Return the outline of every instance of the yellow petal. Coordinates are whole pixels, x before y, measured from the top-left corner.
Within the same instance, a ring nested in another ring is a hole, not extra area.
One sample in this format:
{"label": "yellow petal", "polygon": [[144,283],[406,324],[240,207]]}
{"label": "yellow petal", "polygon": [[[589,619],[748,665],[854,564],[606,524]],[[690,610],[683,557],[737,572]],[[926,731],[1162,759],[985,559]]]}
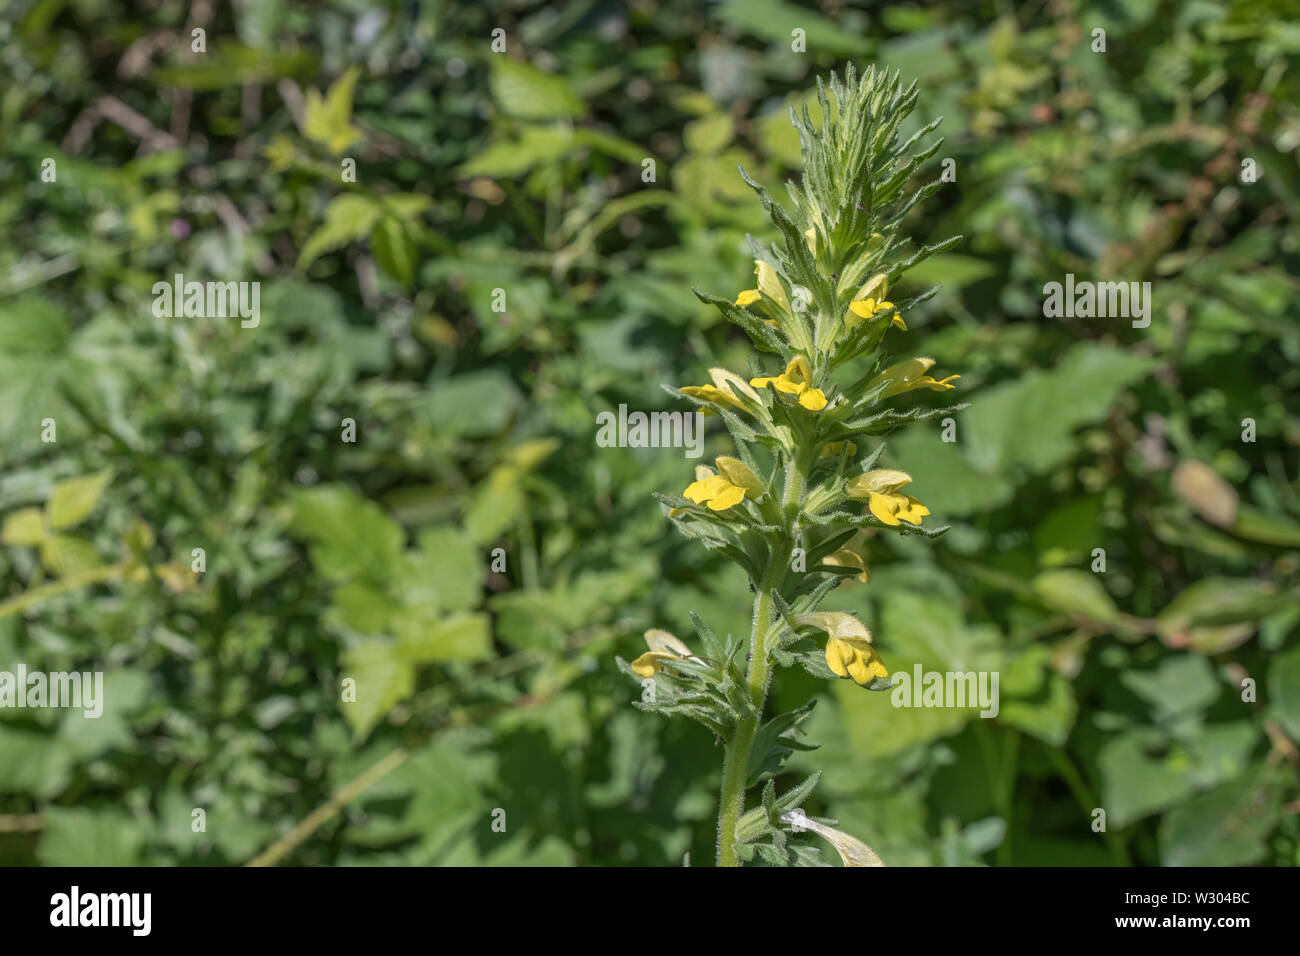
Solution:
{"label": "yellow petal", "polygon": [[817,834],[830,842],[839,854],[845,867],[884,867],[885,863],[871,848],[861,841],[842,831],[803,816],[796,817],[792,814],[783,814],[782,819],[788,823],[798,822],[799,826]]}
{"label": "yellow petal", "polygon": [[883,273],[877,273],[868,279],[856,294],[855,299],[883,299],[888,290],[888,282],[887,275]]}
{"label": "yellow petal", "polygon": [[730,484],[727,488],[709,500],[707,506],[710,510],[721,511],[729,509],[744,499],[745,493],[743,488]]}
{"label": "yellow petal", "polygon": [[819,389],[808,389],[799,395],[799,404],[812,411],[819,411],[825,408],[827,404],[827,399],[823,391]]}
{"label": "yellow petal", "polygon": [[891,324],[903,331],[908,331],[908,328],[902,317],[901,313],[895,313],[891,320]]}
{"label": "yellow petal", "polygon": [[873,469],[850,480],[846,486],[846,493],[851,497],[864,498],[874,493],[890,493],[911,482],[912,478],[908,473],[895,469]]}
{"label": "yellow petal", "polygon": [[840,548],[831,555],[823,558],[822,563],[837,567],[854,568],[860,572],[852,578],[865,583],[869,582],[869,574],[861,556],[849,549]]}
{"label": "yellow petal", "polygon": [[[705,386],[684,386],[679,389],[682,393],[705,401],[709,401],[740,410],[744,410],[744,406],[729,393],[711,385]],[[698,409],[705,414],[714,414],[712,409]]]}
{"label": "yellow petal", "polygon": [[796,382],[810,383],[812,374],[808,360],[803,355],[796,355],[794,359],[787,366],[785,372],[785,377]]}
{"label": "yellow petal", "polygon": [[742,461],[735,458],[723,456],[716,459],[716,463],[720,472],[734,485],[741,487],[753,498],[760,497],[764,490],[762,483],[750,468]]}
{"label": "yellow petal", "polygon": [[684,497],[696,504],[700,504],[715,498],[731,487],[730,482],[723,476],[716,475],[705,479],[693,482],[682,492]]}
{"label": "yellow petal", "polygon": [[871,683],[873,675],[867,661],[861,653],[854,652],[847,665],[848,673],[858,685],[865,686]]}
{"label": "yellow petal", "polygon": [[846,612],[818,612],[796,615],[794,619],[796,625],[811,625],[827,632],[831,637],[839,639],[859,639],[869,643],[871,639],[871,633],[854,615]]}
{"label": "yellow petal", "polygon": [[825,657],[827,665],[833,673],[840,677],[844,677],[848,676],[848,672],[841,657],[839,643],[832,637],[827,643],[825,651]]}
{"label": "yellow petal", "polygon": [[775,301],[783,308],[788,311],[791,307],[783,287],[775,270],[770,264],[760,260],[755,260],[758,289]]}
{"label": "yellow petal", "polygon": [[893,526],[899,525],[900,521],[895,515],[897,508],[897,500],[894,496],[876,493],[871,493],[868,499],[868,506],[873,515],[886,524]]}
{"label": "yellow petal", "polygon": [[794,380],[787,375],[784,374],[773,380],[773,387],[782,392],[788,394],[799,395],[808,387],[806,382],[798,382]]}
{"label": "yellow petal", "polygon": [[649,651],[640,656],[630,664],[631,670],[642,678],[652,677],[661,667],[661,661],[672,656],[661,652]]}
{"label": "yellow petal", "polygon": [[669,654],[685,659],[693,656],[689,647],[671,633],[661,629],[649,629],[644,633],[644,638],[649,648],[653,651]]}
{"label": "yellow petal", "polygon": [[754,303],[760,301],[762,297],[759,291],[755,290],[745,290],[739,293],[735,301],[735,305],[744,307]]}
{"label": "yellow petal", "polygon": [[762,403],[758,395],[742,378],[723,368],[717,367],[711,367],[709,373],[714,385],[721,391],[736,394],[744,394],[756,403]]}

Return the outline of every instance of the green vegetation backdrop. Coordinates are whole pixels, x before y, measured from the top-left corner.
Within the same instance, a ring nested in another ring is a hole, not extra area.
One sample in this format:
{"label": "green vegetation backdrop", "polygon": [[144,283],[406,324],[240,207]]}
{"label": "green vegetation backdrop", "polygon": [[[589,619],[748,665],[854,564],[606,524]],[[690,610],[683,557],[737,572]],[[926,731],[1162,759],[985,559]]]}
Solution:
{"label": "green vegetation backdrop", "polygon": [[[833,817],[892,864],[1296,864],[1300,750],[1300,280],[1300,26],[1285,0],[877,4],[767,0],[391,2],[12,0],[0,26],[0,670],[102,670],[106,711],[0,708],[0,862],[8,864],[673,864],[712,861],[720,750],[700,726],[643,713],[613,658],[639,655],[647,626],[689,636],[692,610],[721,632],[748,633],[750,601],[743,575],[672,532],[653,491],[678,492],[696,464],[676,450],[597,447],[598,412],[684,408],[658,386],[704,383],[710,364],[747,368],[745,339],[690,293],[752,286],[745,235],[772,236],[737,163],[780,198],[800,159],[787,108],[811,103],[814,77],[847,62],[897,69],[922,83],[916,121],[943,115],[941,159],[956,173],[904,230],[922,242],[963,234],[964,243],[912,270],[899,296],[942,282],[944,291],[906,317],[941,368],[962,373],[955,443],[928,421],[889,441],[881,462],[916,474],[912,490],[951,531],[935,541],[880,535],[864,542],[872,582],[840,587],[827,607],[862,611],[891,670],[999,670],[1000,714],[891,708],[888,696],[783,670],[772,691],[776,708],[819,697],[807,727],[823,748],[791,758],[783,786],[814,765],[827,769],[808,812]],[[1152,322],[1043,317],[1043,285],[1065,278],[1152,283]],[[260,283],[260,323],[154,315],[152,286],[174,277]],[[702,460],[731,452],[715,423]]]}

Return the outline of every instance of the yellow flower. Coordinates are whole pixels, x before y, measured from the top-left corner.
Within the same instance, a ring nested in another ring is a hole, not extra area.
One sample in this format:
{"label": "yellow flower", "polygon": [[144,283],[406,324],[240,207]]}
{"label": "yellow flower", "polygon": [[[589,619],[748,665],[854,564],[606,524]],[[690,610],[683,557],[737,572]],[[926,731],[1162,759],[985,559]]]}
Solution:
{"label": "yellow flower", "polygon": [[833,566],[859,569],[859,574],[853,576],[852,579],[864,583],[870,583],[870,574],[862,557],[852,550],[842,548],[837,550],[831,555],[821,559],[821,563]]}
{"label": "yellow flower", "polygon": [[924,516],[930,514],[929,509],[912,496],[900,493],[898,489],[912,481],[911,475],[895,469],[875,469],[851,479],[846,486],[846,492],[850,497],[867,499],[870,512],[885,524],[897,526],[902,520],[918,526]]}
{"label": "yellow flower", "polygon": [[[851,329],[863,321],[894,308],[894,303],[885,300],[888,288],[887,274],[879,273],[872,277],[864,284],[850,304],[850,315],[845,317],[845,325]],[[892,324],[907,332],[907,327],[900,314],[896,313],[892,318]]]}
{"label": "yellow flower", "polygon": [[796,356],[788,365],[784,373],[777,377],[760,377],[751,379],[749,384],[756,388],[772,387],[779,391],[796,396],[800,405],[812,411],[818,411],[826,407],[827,400],[823,390],[810,387],[811,369],[807,360],[802,356]]}
{"label": "yellow flower", "polygon": [[[709,369],[713,385],[687,386],[678,389],[683,393],[704,400],[731,407],[743,411],[747,410],[743,403],[737,400],[736,394],[745,394],[757,404],[761,404],[759,396],[743,379],[723,368],[716,367]],[[704,415],[714,415],[714,410],[705,408],[701,410]]]}
{"label": "yellow flower", "polygon": [[755,260],[757,283],[758,289],[776,302],[786,311],[790,311],[790,304],[787,296],[775,270],[770,264],[761,260]]}
{"label": "yellow flower", "polygon": [[[743,411],[745,407],[728,392],[711,385],[703,386],[686,386],[678,389],[684,394],[717,404],[724,405]],[[697,409],[706,416],[716,414],[711,408]]]}
{"label": "yellow flower", "polygon": [[667,631],[656,629],[646,630],[644,637],[650,650],[631,662],[631,668],[640,678],[650,678],[661,669],[663,660],[698,660],[684,643]]}
{"label": "yellow flower", "polygon": [[855,443],[851,441],[840,441],[827,443],[820,452],[819,457],[838,457],[847,445],[849,457],[857,454],[857,447]]}
{"label": "yellow flower", "polygon": [[724,456],[715,460],[721,474],[713,474],[703,466],[697,467],[697,479],[685,489],[682,495],[696,504],[706,503],[709,509],[715,511],[727,510],[740,502],[748,495],[752,498],[759,498],[764,490],[762,484],[750,468],[738,459]]}
{"label": "yellow flower", "polygon": [[912,390],[927,387],[936,391],[948,390],[956,387],[951,383],[961,376],[952,375],[938,381],[925,373],[936,363],[932,357],[916,357],[894,365],[873,378],[868,384],[868,389],[887,382],[887,386],[880,397],[885,398]]}
{"label": "yellow flower", "polygon": [[880,657],[871,644],[872,637],[868,629],[853,615],[843,612],[822,612],[798,615],[794,618],[796,625],[809,624],[827,632],[828,638],[825,652],[827,666],[839,677],[850,677],[861,686],[867,686],[876,678],[888,677],[888,671]]}
{"label": "yellow flower", "polygon": [[795,830],[806,829],[822,837],[832,844],[840,856],[845,867],[884,867],[885,863],[872,849],[860,840],[838,829],[808,818],[801,811],[783,813],[780,818]]}
{"label": "yellow flower", "polygon": [[[744,307],[761,302],[764,294],[775,302],[785,311],[790,311],[790,303],[774,268],[769,264],[760,260],[755,260],[755,271],[757,278],[757,289],[743,290],[736,298],[735,305]],[[779,324],[769,318],[767,324],[773,326]]]}

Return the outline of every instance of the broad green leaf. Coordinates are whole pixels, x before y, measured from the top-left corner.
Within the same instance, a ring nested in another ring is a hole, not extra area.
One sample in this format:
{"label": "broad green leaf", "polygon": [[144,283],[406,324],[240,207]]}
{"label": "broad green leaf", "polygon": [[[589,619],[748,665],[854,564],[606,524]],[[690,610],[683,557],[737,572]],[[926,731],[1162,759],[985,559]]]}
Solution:
{"label": "broad green leaf", "polygon": [[42,562],[55,577],[63,577],[100,566],[103,562],[95,548],[85,539],[73,535],[51,534],[40,542],[40,553]]}
{"label": "broad green leaf", "polygon": [[313,88],[307,91],[303,117],[303,132],[306,137],[325,146],[334,154],[340,154],[361,137],[360,131],[351,123],[353,98],[357,81],[360,76],[360,68],[353,66],[330,85],[324,97]]}
{"label": "broad green leaf", "polygon": [[1292,739],[1300,739],[1300,644],[1276,655],[1269,661],[1267,682],[1268,694],[1267,702],[1271,711],[1282,724]]}
{"label": "broad green leaf", "polygon": [[1154,670],[1126,670],[1120,676],[1120,682],[1149,703],[1158,717],[1165,718],[1203,711],[1217,700],[1223,689],[1208,661],[1199,655],[1185,653],[1164,658]]}
{"label": "broad green leaf", "polygon": [[372,251],[378,264],[392,277],[405,287],[409,287],[414,279],[416,263],[416,249],[407,227],[402,221],[390,216],[384,216],[375,227],[371,239]]}
{"label": "broad green leaf", "polygon": [[370,235],[382,215],[382,210],[378,203],[366,196],[354,193],[344,193],[334,198],[326,208],[322,225],[312,234],[302,248],[297,265],[300,270],[305,268],[321,255]]}
{"label": "broad green leaf", "polygon": [[1078,614],[1096,621],[1111,623],[1118,618],[1118,610],[1107,592],[1094,574],[1076,569],[1056,569],[1040,573],[1034,578],[1033,589],[1042,601],[1052,608],[1072,614]]}
{"label": "broad green leaf", "polygon": [[582,101],[562,76],[545,73],[529,64],[503,56],[492,56],[491,61],[490,87],[494,99],[506,114],[525,119],[577,118],[586,112]]}
{"label": "broad green leaf", "polygon": [[355,680],[355,701],[341,700],[340,707],[357,740],[364,739],[378,722],[398,703],[411,695],[415,686],[415,667],[402,652],[396,642],[385,638],[373,638],[354,644],[343,653],[339,678]]}
{"label": "broad green leaf", "polygon": [[717,13],[726,22],[751,35],[782,44],[788,53],[795,30],[802,31],[808,49],[843,56],[862,56],[872,48],[870,42],[860,34],[843,29],[839,23],[809,8],[778,0],[724,0]]}
{"label": "broad green leaf", "polygon": [[43,509],[36,507],[27,507],[11,513],[6,516],[3,526],[0,530],[0,541],[6,544],[30,546],[38,545],[46,535],[45,516]]}
{"label": "broad green leaf", "polygon": [[1266,580],[1217,578],[1204,578],[1183,590],[1157,615],[1156,622],[1162,641],[1171,647],[1186,648],[1206,654],[1221,653],[1239,646],[1254,634],[1260,621],[1279,606],[1277,602],[1294,600],[1278,594],[1276,586]]}
{"label": "broad green leaf", "polygon": [[1171,811],[1162,821],[1159,832],[1161,864],[1165,866],[1195,866],[1214,867],[1250,865],[1260,862],[1268,853],[1267,838],[1281,820],[1279,791],[1264,780],[1265,773],[1255,772],[1194,797]]}
{"label": "broad green leaf", "polygon": [[400,573],[394,580],[394,591],[406,605],[422,607],[425,613],[442,614],[470,609],[479,603],[487,571],[488,555],[478,549],[466,532],[452,526],[439,526],[422,530],[418,536],[416,548],[409,552]]}
{"label": "broad green leaf", "polygon": [[79,524],[92,513],[102,497],[112,478],[112,469],[105,469],[99,472],[61,481],[54,486],[47,504],[50,527],[56,530],[71,528]]}
{"label": "broad green leaf", "polygon": [[734,134],[734,120],[730,114],[723,112],[717,112],[688,123],[683,132],[683,139],[688,151],[712,154],[719,152],[730,143]]}
{"label": "broad green leaf", "polygon": [[37,857],[44,866],[67,867],[132,866],[140,864],[145,839],[144,827],[124,811],[113,809],[94,810],[55,806],[49,806],[44,810],[45,824],[37,851]]}
{"label": "broad green leaf", "polygon": [[538,165],[561,159],[581,145],[572,131],[561,126],[526,127],[517,139],[496,141],[460,166],[456,171],[458,177],[467,178],[479,176],[494,178],[516,177]]}
{"label": "broad green leaf", "polygon": [[294,507],[289,529],[296,535],[310,542],[313,562],[326,579],[340,581],[361,578],[380,584],[391,581],[403,556],[404,531],[377,504],[364,498],[346,485],[334,484],[295,491],[290,498]]}
{"label": "broad green leaf", "polygon": [[448,661],[478,661],[491,657],[490,621],[486,614],[457,614],[441,620],[429,620],[416,615],[399,615],[394,625],[399,644],[399,653],[414,664]]}

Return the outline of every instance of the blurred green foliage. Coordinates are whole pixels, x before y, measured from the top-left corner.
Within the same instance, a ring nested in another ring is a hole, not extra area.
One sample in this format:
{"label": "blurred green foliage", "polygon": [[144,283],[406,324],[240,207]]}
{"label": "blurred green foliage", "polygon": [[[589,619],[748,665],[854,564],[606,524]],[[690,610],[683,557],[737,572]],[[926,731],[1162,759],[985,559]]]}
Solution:
{"label": "blurred green foliage", "polygon": [[[689,292],[750,286],[745,234],[768,228],[736,165],[780,195],[799,158],[787,108],[809,102],[813,76],[848,60],[896,68],[923,84],[918,118],[939,115],[956,176],[909,225],[918,242],[963,233],[967,242],[910,273],[904,296],[941,281],[945,291],[907,316],[911,333],[973,400],[947,443],[937,422],[913,427],[884,451],[950,532],[936,543],[884,536],[865,542],[872,583],[842,587],[828,606],[862,611],[892,669],[1000,669],[1001,714],[890,708],[887,697],[784,673],[773,690],[778,709],[820,697],[807,729],[824,747],[788,769],[828,768],[809,812],[834,817],[892,864],[1293,864],[1299,861],[1296,786],[1300,754],[1300,312],[1299,25],[1285,0],[797,5],[786,0],[505,2],[132,4],[109,0],[15,0],[0,21],[0,669],[105,671],[106,712],[0,709],[0,863],[243,864],[290,833],[263,862],[363,864],[666,864],[711,859],[719,752],[703,730],[638,713],[612,658],[638,654],[646,625],[687,633],[692,610],[720,631],[748,631],[749,592],[734,570],[672,536],[651,492],[681,487],[693,465],[673,450],[596,448],[598,411],[676,407],[657,383],[702,383],[710,363],[742,367],[747,343]],[[180,272],[191,278],[260,281],[262,322],[154,317],[150,288]],[[1152,323],[1042,317],[1043,285],[1065,277],[1153,283]],[[290,832],[342,788],[332,813]]]}

